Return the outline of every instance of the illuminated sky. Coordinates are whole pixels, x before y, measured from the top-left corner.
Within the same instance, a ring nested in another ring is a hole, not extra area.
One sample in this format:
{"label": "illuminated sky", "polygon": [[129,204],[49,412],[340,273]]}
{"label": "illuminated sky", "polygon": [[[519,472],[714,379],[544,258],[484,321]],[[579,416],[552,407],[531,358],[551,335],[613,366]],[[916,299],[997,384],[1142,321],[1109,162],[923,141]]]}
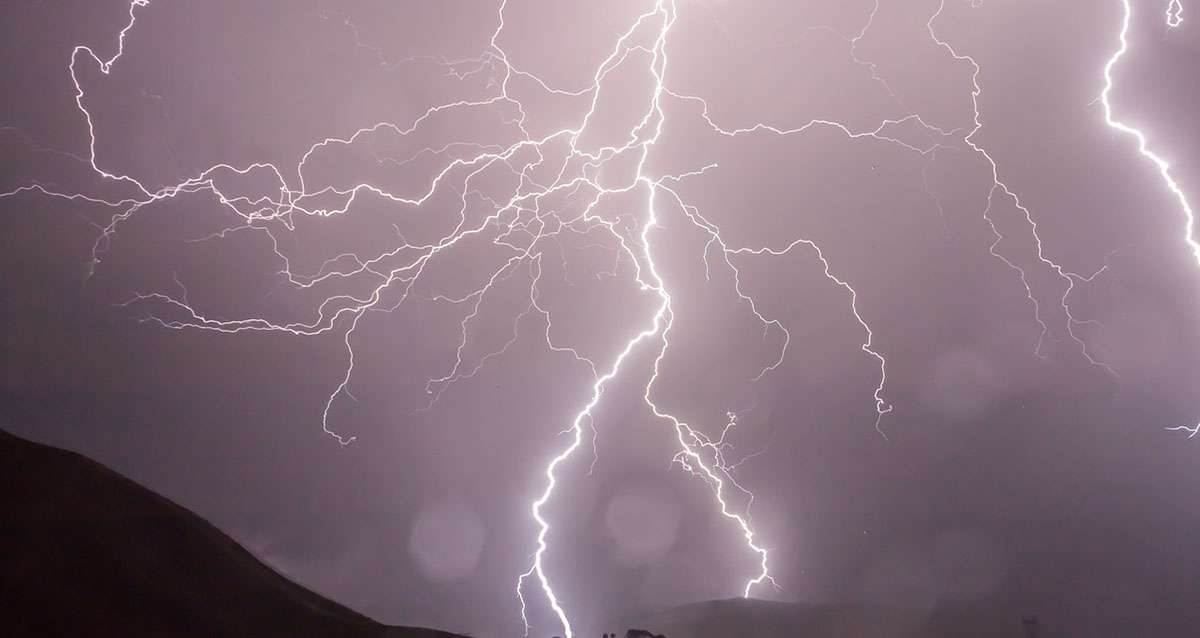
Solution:
{"label": "illuminated sky", "polygon": [[[635,610],[742,594],[787,601],[876,603],[904,609],[917,623],[942,605],[981,600],[999,613],[1040,614],[1049,626],[1168,635],[1200,619],[1185,593],[1199,564],[1190,555],[1198,441],[1166,428],[1198,422],[1200,271],[1186,239],[1185,194],[1199,191],[1200,124],[1194,119],[1200,39],[1185,2],[1133,1],[1126,51],[1112,66],[1105,115],[1105,66],[1120,48],[1124,2],[718,2],[337,2],[17,2],[6,8],[1,77],[11,98],[0,112],[4,349],[2,414],[15,432],[87,453],[206,516],[287,575],[376,618],[494,636],[522,634],[522,602],[534,636],[571,627],[584,636]],[[1115,127],[1142,133],[1153,157]],[[1171,162],[1170,184],[1154,159]]]}

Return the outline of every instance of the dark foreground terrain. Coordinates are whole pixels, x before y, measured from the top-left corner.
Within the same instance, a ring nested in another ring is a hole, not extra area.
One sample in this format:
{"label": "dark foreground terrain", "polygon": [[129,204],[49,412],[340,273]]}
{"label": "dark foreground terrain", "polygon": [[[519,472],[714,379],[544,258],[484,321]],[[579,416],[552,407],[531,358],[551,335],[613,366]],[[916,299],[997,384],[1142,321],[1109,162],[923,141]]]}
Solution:
{"label": "dark foreground terrain", "polygon": [[24,441],[0,430],[0,596],[0,635],[9,637],[94,636],[218,637],[223,636],[286,637],[450,638],[454,635],[430,630],[382,625],[297,585],[260,562],[241,546],[198,516],[81,455]]}
{"label": "dark foreground terrain", "polygon": [[862,604],[841,604],[813,605],[738,598],[695,603],[644,614],[628,619],[629,624],[652,627],[669,638],[782,638],[786,637],[921,638],[1020,638],[1048,635],[1034,618],[1008,613],[991,603],[970,604],[966,603],[942,607],[931,614],[915,614],[901,610]]}

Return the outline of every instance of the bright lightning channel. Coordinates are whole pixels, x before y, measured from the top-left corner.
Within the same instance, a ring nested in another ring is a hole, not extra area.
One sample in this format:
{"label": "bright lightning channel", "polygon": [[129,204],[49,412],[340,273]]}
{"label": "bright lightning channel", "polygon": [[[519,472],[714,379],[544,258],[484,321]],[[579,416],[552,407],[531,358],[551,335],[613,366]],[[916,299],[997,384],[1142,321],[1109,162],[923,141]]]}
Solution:
{"label": "bright lightning channel", "polygon": [[1167,25],[1171,28],[1180,27],[1183,23],[1183,16],[1184,8],[1181,0],[1170,0],[1166,13],[1166,19]]}
{"label": "bright lightning channel", "polygon": [[[1193,209],[1182,187],[1172,175],[1170,163],[1151,149],[1146,135],[1141,130],[1116,118],[1111,102],[1111,96],[1115,86],[1113,71],[1122,58],[1129,50],[1128,38],[1133,16],[1132,0],[1122,0],[1123,14],[1118,37],[1119,46],[1106,63],[1103,70],[1104,84],[1099,100],[1102,105],[1107,126],[1134,139],[1139,153],[1156,167],[1165,185],[1177,201],[1185,221],[1181,239],[1187,245],[1200,266],[1200,243],[1195,238],[1195,217]],[[1180,0],[1172,0],[1167,11],[1167,25],[1174,29],[1182,24],[1183,8]],[[1173,431],[1187,431],[1189,439],[1200,433],[1200,423],[1193,425],[1182,425],[1166,428]]]}

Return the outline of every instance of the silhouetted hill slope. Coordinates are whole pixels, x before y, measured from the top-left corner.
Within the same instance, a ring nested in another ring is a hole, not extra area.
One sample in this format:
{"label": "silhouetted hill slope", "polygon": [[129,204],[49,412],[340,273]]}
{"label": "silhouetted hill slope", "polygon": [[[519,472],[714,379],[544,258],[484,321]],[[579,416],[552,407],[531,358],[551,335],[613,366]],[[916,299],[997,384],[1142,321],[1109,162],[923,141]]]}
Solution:
{"label": "silhouetted hill slope", "polygon": [[7,636],[306,637],[453,638],[450,633],[382,625],[297,585],[260,562],[241,546],[198,516],[81,455],[28,442],[0,430],[0,635]]}
{"label": "silhouetted hill slope", "polygon": [[1021,616],[1003,611],[999,606],[982,603],[958,602],[920,614],[903,610],[862,604],[811,605],[738,598],[695,603],[639,615],[626,621],[630,626],[641,626],[671,638],[778,638],[785,637],[808,638],[964,638],[1010,638],[1024,635]]}

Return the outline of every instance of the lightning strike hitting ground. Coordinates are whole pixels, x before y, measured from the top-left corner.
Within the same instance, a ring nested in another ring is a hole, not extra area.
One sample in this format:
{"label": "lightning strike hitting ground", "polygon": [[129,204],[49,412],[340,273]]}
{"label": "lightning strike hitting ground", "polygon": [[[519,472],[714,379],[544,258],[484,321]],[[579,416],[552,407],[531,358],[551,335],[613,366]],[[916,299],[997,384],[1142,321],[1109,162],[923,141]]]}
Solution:
{"label": "lightning strike hitting ground", "polygon": [[[830,129],[852,140],[868,139],[886,143],[922,159],[926,193],[940,211],[940,199],[930,191],[925,171],[941,149],[964,144],[990,166],[991,182],[983,215],[995,238],[988,251],[1017,274],[1041,331],[1034,352],[1042,358],[1044,341],[1052,332],[1025,269],[996,249],[1004,239],[992,218],[993,206],[1010,201],[1022,214],[1034,243],[1039,266],[1051,269],[1066,287],[1058,302],[1067,319],[1065,332],[1089,362],[1113,372],[1107,364],[1094,359],[1074,328],[1090,321],[1074,317],[1067,301],[1076,285],[1092,281],[1103,269],[1087,276],[1071,272],[1046,256],[1032,213],[1002,179],[996,160],[973,140],[981,128],[979,63],[938,37],[934,25],[945,9],[944,0],[925,24],[929,37],[955,60],[971,65],[973,125],[969,131],[940,129],[906,107],[872,62],[860,58],[857,50],[880,11],[876,1],[860,32],[849,36],[823,26],[845,42],[850,59],[885,89],[899,113],[870,129],[858,130],[837,121],[816,119],[795,127],[761,122],[730,124],[715,121],[704,98],[671,89],[667,74],[669,38],[678,17],[677,0],[657,0],[622,30],[584,88],[560,88],[513,64],[501,43],[509,0],[501,0],[487,49],[476,58],[450,60],[430,55],[389,62],[382,49],[363,42],[353,21],[340,21],[353,32],[356,45],[377,55],[380,65],[433,64],[460,82],[487,75],[489,95],[436,105],[406,123],[382,122],[312,143],[289,173],[270,163],[216,164],[177,184],[152,190],[135,177],[105,170],[97,146],[96,127],[77,68],[89,61],[106,76],[125,53],[126,38],[151,0],[131,0],[126,21],[108,58],[81,44],[72,50],[68,69],[88,136],[86,162],[97,177],[131,191],[116,198],[29,184],[0,195],[5,198],[27,192],[102,206],[114,211],[94,242],[89,269],[93,273],[122,225],[149,207],[189,195],[208,194],[240,221],[198,241],[210,241],[245,232],[266,237],[288,286],[305,289],[367,281],[366,289],[325,296],[308,320],[283,322],[264,317],[217,318],[192,305],[183,282],[173,277],[178,292],[139,293],[124,304],[152,308],[145,320],[166,328],[235,333],[267,331],[302,336],[340,334],[347,358],[339,382],[327,398],[321,418],[322,429],[343,446],[356,440],[332,429],[330,412],[341,397],[351,398],[358,326],[369,311],[392,312],[416,300],[464,308],[452,363],[425,383],[427,403],[418,410],[431,411],[450,386],[476,375],[520,339],[522,322],[539,322],[546,348],[585,370],[591,380],[589,396],[562,433],[567,442],[543,467],[544,487],[529,508],[537,532],[530,567],[516,579],[516,592],[527,635],[530,629],[525,586],[533,579],[567,638],[575,634],[565,600],[553,587],[547,558],[554,527],[544,510],[561,488],[560,468],[582,447],[589,428],[594,448],[597,435],[594,412],[611,382],[621,375],[646,375],[641,394],[649,413],[672,428],[678,448],[671,460],[709,485],[717,511],[737,527],[757,565],[740,590],[748,598],[760,584],[776,584],[769,570],[769,553],[754,531],[750,513],[755,494],[737,481],[735,469],[755,453],[734,462],[726,459],[737,417],[732,411],[718,437],[667,412],[654,398],[677,318],[670,287],[658,270],[655,246],[665,218],[687,222],[708,235],[702,255],[706,282],[714,267],[732,274],[732,298],[750,311],[766,333],[773,330],[783,339],[777,354],[753,379],[763,378],[784,363],[792,335],[780,320],[766,315],[743,288],[739,260],[778,257],[799,248],[812,251],[826,279],[846,292],[851,315],[865,335],[860,349],[878,364],[879,380],[873,391],[876,431],[893,406],[884,398],[888,364],[860,307],[858,291],[832,265],[819,245],[806,238],[790,238],[774,246],[729,246],[718,227],[681,195],[678,185],[718,169],[717,163],[673,175],[651,175],[648,160],[668,121],[664,101],[696,105],[702,122],[719,136],[800,136],[813,129]],[[603,361],[555,339],[553,313],[542,301],[543,260],[551,244],[570,234],[613,253],[612,277],[630,269],[638,293],[654,299],[654,309],[631,338]],[[500,113],[500,129],[513,132],[511,144],[485,144],[464,140],[423,148],[405,159],[385,158],[401,168],[423,156],[446,160],[422,188],[406,194],[367,182],[321,186],[308,167],[321,155],[386,133],[407,139],[441,115],[484,111]],[[280,237],[294,230],[296,216],[333,217],[348,214],[361,198],[417,210],[447,188],[459,195],[453,228],[435,240],[410,243],[398,227],[393,247],[367,256],[345,251],[308,273],[296,271]],[[584,144],[611,75],[626,64],[642,64],[654,82],[646,95],[628,98],[642,108],[640,120],[598,149]],[[468,294],[422,293],[429,263],[446,259],[467,242],[484,238],[507,253]],[[1200,262],[1200,245],[1193,238],[1194,214],[1164,159],[1149,150],[1143,133],[1115,119],[1108,98],[1113,89],[1112,70],[1127,49],[1131,2],[1126,0],[1119,49],[1105,66],[1102,99],[1108,126],[1136,138],[1140,154],[1154,162],[1188,220],[1184,237]],[[512,281],[527,282],[527,302],[513,317],[509,337],[497,348],[472,356],[467,344],[497,288]],[[570,126],[540,135],[531,134],[526,107],[512,87],[517,80],[534,84],[546,95],[590,100],[585,113]],[[229,193],[219,180],[235,176],[268,179],[271,195]],[[516,186],[502,196],[486,193],[476,183],[495,172],[516,179]],[[615,184],[600,177],[601,168],[636,157],[634,173]],[[632,213],[608,217],[602,208],[619,197],[636,197],[645,205]],[[910,143],[889,132],[901,125],[917,126],[930,137],[928,145]],[[1165,16],[1171,28],[1183,23],[1183,4],[1172,0]],[[636,370],[634,360],[644,348],[654,361],[649,370]],[[1197,435],[1200,425],[1176,427]],[[480,205],[488,213],[471,222]]]}

